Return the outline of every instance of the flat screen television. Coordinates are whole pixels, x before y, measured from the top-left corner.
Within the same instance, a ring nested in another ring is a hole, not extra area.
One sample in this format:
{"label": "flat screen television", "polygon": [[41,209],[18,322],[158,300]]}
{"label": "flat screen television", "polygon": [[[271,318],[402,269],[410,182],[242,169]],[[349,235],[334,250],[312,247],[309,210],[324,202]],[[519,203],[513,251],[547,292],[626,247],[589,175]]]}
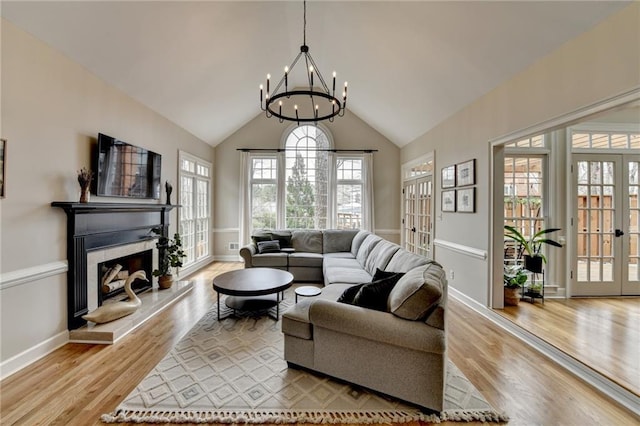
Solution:
{"label": "flat screen television", "polygon": [[146,199],[160,199],[161,165],[161,155],[143,148],[138,147],[101,133],[98,135],[97,158],[96,195],[108,197],[124,197]]}

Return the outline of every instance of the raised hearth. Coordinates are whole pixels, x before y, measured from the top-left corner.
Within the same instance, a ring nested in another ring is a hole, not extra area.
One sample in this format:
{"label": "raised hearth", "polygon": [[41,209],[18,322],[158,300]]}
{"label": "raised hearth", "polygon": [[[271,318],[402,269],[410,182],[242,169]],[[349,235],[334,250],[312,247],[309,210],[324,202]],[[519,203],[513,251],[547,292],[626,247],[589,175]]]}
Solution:
{"label": "raised hearth", "polygon": [[149,319],[177,300],[189,293],[193,287],[193,281],[176,281],[170,289],[159,290],[158,288],[154,288],[140,294],[138,296],[142,301],[142,305],[137,311],[132,314],[114,321],[103,324],[97,324],[89,323],[86,325],[70,331],[69,336],[70,342],[79,343],[106,344],[112,344],[129,333]]}

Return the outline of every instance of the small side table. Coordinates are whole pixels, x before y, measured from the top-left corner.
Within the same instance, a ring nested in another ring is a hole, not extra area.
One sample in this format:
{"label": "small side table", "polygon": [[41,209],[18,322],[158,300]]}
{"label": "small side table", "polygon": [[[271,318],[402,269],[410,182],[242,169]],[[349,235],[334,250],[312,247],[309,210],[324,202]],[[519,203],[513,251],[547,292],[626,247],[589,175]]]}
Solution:
{"label": "small side table", "polygon": [[299,296],[304,297],[311,297],[319,295],[321,293],[321,289],[317,287],[313,286],[300,286],[302,287],[297,287],[295,290],[295,300],[296,304],[298,302],[298,298]]}

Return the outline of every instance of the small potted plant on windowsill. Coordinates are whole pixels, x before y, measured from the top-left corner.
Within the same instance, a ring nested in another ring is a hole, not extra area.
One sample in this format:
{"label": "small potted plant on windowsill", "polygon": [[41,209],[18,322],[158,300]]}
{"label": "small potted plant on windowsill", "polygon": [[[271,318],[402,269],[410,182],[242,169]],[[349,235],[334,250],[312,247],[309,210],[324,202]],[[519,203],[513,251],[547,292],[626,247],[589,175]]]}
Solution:
{"label": "small potted plant on windowsill", "polygon": [[174,279],[172,273],[172,268],[178,268],[183,266],[183,259],[186,255],[182,248],[182,243],[180,235],[177,231],[174,235],[173,240],[164,236],[160,236],[156,245],[160,252],[160,256],[158,269],[153,271],[153,275],[159,277],[158,282],[160,289],[169,289],[173,284]]}
{"label": "small potted plant on windowsill", "polygon": [[519,294],[519,290],[526,282],[528,278],[527,274],[524,271],[522,265],[505,265],[503,277],[504,283],[504,301],[505,305],[516,306],[518,305],[520,299]]}
{"label": "small potted plant on windowsill", "polygon": [[509,225],[505,225],[505,236],[514,240],[520,244],[525,252],[524,257],[524,264],[526,269],[532,272],[538,273],[542,273],[542,264],[547,262],[546,258],[541,252],[542,243],[557,247],[562,247],[562,245],[556,241],[545,237],[550,233],[555,232],[560,230],[560,228],[551,228],[540,230],[534,234],[528,239],[516,228]]}

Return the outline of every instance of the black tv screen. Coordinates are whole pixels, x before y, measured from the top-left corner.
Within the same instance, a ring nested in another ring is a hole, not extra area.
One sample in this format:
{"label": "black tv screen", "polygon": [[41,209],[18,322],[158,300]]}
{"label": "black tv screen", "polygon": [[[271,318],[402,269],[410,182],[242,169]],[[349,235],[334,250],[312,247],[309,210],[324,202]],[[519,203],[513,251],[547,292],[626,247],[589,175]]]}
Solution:
{"label": "black tv screen", "polygon": [[97,196],[141,198],[148,199],[160,199],[161,165],[161,155],[100,133],[98,136],[96,194]]}

